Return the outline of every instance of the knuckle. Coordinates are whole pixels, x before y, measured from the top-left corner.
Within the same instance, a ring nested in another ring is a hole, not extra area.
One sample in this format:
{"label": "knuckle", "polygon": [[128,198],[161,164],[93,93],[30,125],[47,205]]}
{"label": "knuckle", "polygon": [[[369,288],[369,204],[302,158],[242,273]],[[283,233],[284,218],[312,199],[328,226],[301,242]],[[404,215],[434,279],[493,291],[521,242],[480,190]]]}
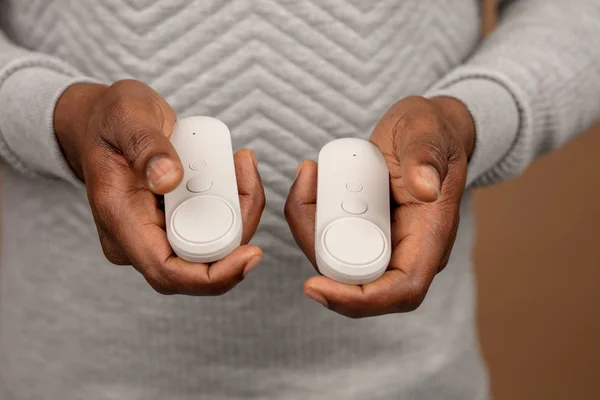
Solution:
{"label": "knuckle", "polygon": [[254,200],[257,205],[263,210],[266,205],[266,198],[265,194],[264,189],[261,184],[261,188],[255,192],[254,196]]}
{"label": "knuckle", "polygon": [[156,93],[156,98],[151,100],[151,104],[155,111],[155,115],[158,115],[162,117],[164,123],[171,124],[171,125],[175,123],[177,119],[177,115],[173,108],[169,105],[170,104]]}
{"label": "knuckle", "polygon": [[289,197],[284,207],[284,215],[287,223],[292,224],[300,221],[301,208],[302,206],[295,200]]}
{"label": "knuckle", "polygon": [[291,199],[291,194],[287,199],[284,206],[284,214],[285,218],[288,223],[292,220],[294,213],[293,209],[294,207],[293,202]]}
{"label": "knuckle", "polygon": [[159,282],[149,282],[151,287],[158,293],[166,296],[175,294],[175,291],[174,291],[163,283]]}
{"label": "knuckle", "polygon": [[303,205],[302,200],[297,197],[296,192],[296,187],[292,185],[292,187],[284,205],[284,215],[288,223],[296,221],[302,213],[303,209]]}
{"label": "knuckle", "polygon": [[448,251],[444,256],[444,257],[441,261],[437,271],[437,273],[441,272],[447,265],[449,261],[450,255],[450,251]]}
{"label": "knuckle", "polygon": [[103,245],[102,247],[103,253],[105,257],[111,264],[123,266],[121,265],[128,265],[130,264],[127,258],[119,251],[115,249],[113,249],[107,246]]}
{"label": "knuckle", "polygon": [[230,291],[231,289],[234,285],[230,284],[226,285],[227,284],[213,284],[208,286],[206,290],[206,295],[209,296],[220,296]]}
{"label": "knuckle", "polygon": [[150,258],[139,262],[138,264],[133,266],[141,272],[148,284],[158,293],[164,295],[171,295],[179,293],[179,286],[176,281],[163,262],[160,262],[150,255]]}
{"label": "knuckle", "polygon": [[418,309],[424,301],[427,291],[427,286],[422,280],[412,279],[409,283],[406,289],[406,294],[403,300],[400,305],[400,309],[407,311],[414,311]]}
{"label": "knuckle", "polygon": [[95,223],[100,233],[101,231],[100,239],[103,250],[111,246],[110,237],[115,234],[119,226],[119,217],[118,217],[121,207],[119,201],[116,201],[114,195],[103,189],[102,191],[95,191],[90,194],[90,206]]}
{"label": "knuckle", "polygon": [[413,95],[412,95],[405,98],[404,101],[411,104],[413,108],[422,109],[431,109],[432,105],[430,100],[423,96]]}
{"label": "knuckle", "polygon": [[91,205],[92,203],[92,210],[97,222],[104,228],[111,230],[114,218],[113,218],[115,210],[114,203],[111,197],[108,193],[97,193],[92,196]]}
{"label": "knuckle", "polygon": [[343,314],[344,316],[350,319],[356,320],[365,318],[366,316],[365,314],[356,310],[346,310],[348,311],[344,311]]}
{"label": "knuckle", "polygon": [[244,279],[242,273],[227,277],[224,277],[220,279],[215,279],[211,277],[210,272],[203,283],[202,294],[209,296],[219,296],[224,294],[228,292],[240,282]]}
{"label": "knuckle", "polygon": [[158,293],[162,295],[172,295],[177,293],[176,287],[171,280],[166,278],[163,274],[157,273],[147,273],[146,279],[150,286]]}
{"label": "knuckle", "polygon": [[132,79],[122,79],[113,83],[110,87],[110,88],[116,92],[126,91],[127,90],[131,89],[132,85],[135,85],[139,83],[139,81]]}
{"label": "knuckle", "polygon": [[458,222],[459,218],[455,216],[455,221],[448,235],[446,235],[447,239],[446,244],[446,249],[443,256],[442,260],[441,260],[437,270],[437,273],[441,272],[448,264],[452,253],[452,249],[454,245],[458,232]]}
{"label": "knuckle", "polygon": [[116,265],[126,265],[130,264],[128,259],[115,244],[111,240],[104,230],[99,229],[99,237],[102,251],[105,257],[111,264]]}
{"label": "knuckle", "polygon": [[266,206],[266,199],[264,193],[256,200],[259,209],[263,211]]}
{"label": "knuckle", "polygon": [[122,126],[131,114],[132,108],[128,101],[124,95],[116,94],[114,99],[107,104],[104,109],[105,121],[106,126]]}
{"label": "knuckle", "polygon": [[445,131],[445,122],[442,117],[432,105],[426,100],[416,102],[411,112],[405,114],[404,127],[408,130],[425,134],[427,133],[431,134]]}

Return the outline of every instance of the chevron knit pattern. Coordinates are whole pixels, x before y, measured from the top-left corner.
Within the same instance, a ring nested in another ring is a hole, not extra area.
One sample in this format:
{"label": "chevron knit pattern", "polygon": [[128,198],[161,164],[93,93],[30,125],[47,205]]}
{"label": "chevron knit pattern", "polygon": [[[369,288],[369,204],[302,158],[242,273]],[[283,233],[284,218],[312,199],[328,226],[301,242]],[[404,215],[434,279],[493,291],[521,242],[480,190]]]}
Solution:
{"label": "chevron knit pattern", "polygon": [[388,0],[366,2],[355,0],[314,1],[238,0],[233,1],[145,0],[69,1],[65,8],[60,1],[32,0],[12,3],[6,18],[7,29],[23,46],[59,57],[89,76],[108,82],[131,77],[144,81],[164,96],[180,115],[210,115],[224,120],[233,132],[234,148],[250,147],[257,152],[268,200],[258,240],[261,245],[273,245],[270,254],[298,254],[282,218],[282,209],[298,162],[305,158],[314,158],[321,147],[334,138],[348,136],[368,138],[372,127],[389,106],[406,94],[421,94],[469,53],[477,39],[476,8],[461,1],[451,1],[432,7],[427,2]]}

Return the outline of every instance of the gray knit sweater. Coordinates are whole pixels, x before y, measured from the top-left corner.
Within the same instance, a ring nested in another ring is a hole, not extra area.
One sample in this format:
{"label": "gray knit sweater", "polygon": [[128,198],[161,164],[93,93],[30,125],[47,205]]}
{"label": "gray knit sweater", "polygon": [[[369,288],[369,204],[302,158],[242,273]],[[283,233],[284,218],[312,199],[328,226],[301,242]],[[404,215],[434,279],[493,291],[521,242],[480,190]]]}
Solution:
{"label": "gray knit sweater", "polygon": [[[415,312],[360,320],[346,319],[303,297],[302,282],[314,272],[295,246],[282,215],[283,204],[299,160],[315,157],[322,144],[345,135],[367,138],[373,125],[392,103],[410,94],[446,94],[464,101],[476,121],[477,140],[468,175],[468,186],[491,184],[518,174],[537,156],[566,142],[600,117],[600,4],[598,0],[517,0],[505,2],[499,29],[483,44],[479,43],[479,8],[477,0],[229,0],[0,0],[0,153],[4,162],[2,196],[2,264],[0,270],[0,399],[98,400],[281,399],[487,399],[488,377],[478,349],[474,320],[474,288],[470,260],[474,226],[469,193],[465,195],[458,238],[448,267],[437,277],[422,307]],[[221,118],[232,128],[235,148],[249,147],[257,151],[267,195],[267,208],[254,242],[265,249],[264,262],[242,284],[224,296],[214,298],[164,297],[154,292],[133,268],[111,266],[103,257],[84,191],[62,158],[52,130],[52,113],[57,97],[73,82],[91,80],[109,82],[128,77],[145,81],[163,95],[181,116],[201,114]]]}

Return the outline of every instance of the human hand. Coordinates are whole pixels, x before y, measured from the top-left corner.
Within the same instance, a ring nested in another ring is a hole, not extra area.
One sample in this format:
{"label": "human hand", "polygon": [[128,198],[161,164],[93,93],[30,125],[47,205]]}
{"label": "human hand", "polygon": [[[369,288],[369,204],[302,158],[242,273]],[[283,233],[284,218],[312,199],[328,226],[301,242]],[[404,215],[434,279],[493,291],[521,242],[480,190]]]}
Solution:
{"label": "human hand", "polygon": [[[392,231],[392,256],[387,271],[376,281],[363,285],[342,284],[324,276],[311,277],[304,285],[304,294],[336,312],[349,317],[358,318],[415,310],[422,302],[435,275],[444,268],[448,261],[458,228],[460,203],[465,188],[468,159],[473,150],[475,137],[474,123],[467,109],[460,101],[450,98],[436,98],[408,97],[395,104],[378,123],[371,136],[371,140],[383,153],[390,172]],[[317,163],[305,160],[298,168],[296,180],[290,191],[285,208],[287,221],[298,245],[316,268],[314,245],[317,180]]]}
{"label": "human hand", "polygon": [[157,197],[176,188],[183,178],[183,166],[169,139],[176,119],[175,113],[166,101],[145,84],[132,80],[123,80],[109,86],[93,84],[76,84],[67,89],[57,104],[54,115],[54,123],[57,139],[71,168],[85,183],[90,204],[104,254],[110,262],[120,265],[133,265],[156,291],[163,294],[216,295],[228,291],[244,278],[249,271],[257,265],[263,255],[261,249],[247,244],[257,228],[265,203],[264,193],[254,153],[248,150],[239,150],[234,157],[243,223],[242,245],[225,258],[211,265],[189,263],[175,256],[168,242],[165,230],[165,218]]}

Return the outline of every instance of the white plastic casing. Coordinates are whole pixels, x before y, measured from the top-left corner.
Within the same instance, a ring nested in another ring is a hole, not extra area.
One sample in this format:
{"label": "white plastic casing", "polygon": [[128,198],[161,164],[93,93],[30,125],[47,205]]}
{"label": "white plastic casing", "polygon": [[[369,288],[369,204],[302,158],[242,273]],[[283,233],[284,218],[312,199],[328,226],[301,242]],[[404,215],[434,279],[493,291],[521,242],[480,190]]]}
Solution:
{"label": "white plastic casing", "polygon": [[322,274],[340,282],[352,284],[365,284],[377,279],[385,272],[391,257],[391,242],[389,180],[389,172],[384,157],[377,147],[370,142],[360,139],[346,138],[332,141],[323,147],[318,156],[318,177],[315,240],[315,247],[317,266]]}
{"label": "white plastic casing", "polygon": [[176,122],[170,139],[182,162],[184,169],[184,177],[180,185],[173,191],[165,195],[165,212],[167,236],[175,254],[186,261],[200,263],[209,263],[222,259],[240,245],[242,233],[242,222],[231,140],[229,129],[222,121],[208,117],[189,117]]}

